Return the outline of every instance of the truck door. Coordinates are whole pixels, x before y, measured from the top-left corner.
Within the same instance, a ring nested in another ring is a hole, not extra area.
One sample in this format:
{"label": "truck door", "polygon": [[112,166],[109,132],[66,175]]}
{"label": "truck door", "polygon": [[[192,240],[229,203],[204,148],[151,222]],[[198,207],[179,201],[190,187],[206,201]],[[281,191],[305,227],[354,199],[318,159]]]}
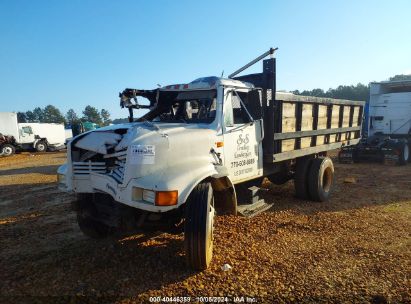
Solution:
{"label": "truck door", "polygon": [[19,143],[24,144],[29,143],[33,143],[35,140],[34,134],[31,127],[29,126],[24,126],[19,128],[19,132],[20,138]]}
{"label": "truck door", "polygon": [[237,181],[248,180],[262,175],[262,142],[263,136],[261,119],[255,119],[250,117],[253,111],[247,109],[247,105],[250,105],[249,100],[251,96],[250,92],[243,90],[236,90],[230,89],[225,91],[224,100],[224,126],[223,130],[224,144],[224,163],[229,173],[230,178],[233,182]]}

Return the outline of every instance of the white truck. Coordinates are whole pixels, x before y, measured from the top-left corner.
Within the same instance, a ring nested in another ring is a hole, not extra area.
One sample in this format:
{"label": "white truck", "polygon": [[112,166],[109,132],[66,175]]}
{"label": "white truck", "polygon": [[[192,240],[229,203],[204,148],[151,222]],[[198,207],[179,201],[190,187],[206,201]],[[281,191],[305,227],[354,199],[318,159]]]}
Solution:
{"label": "white truck", "polygon": [[[238,214],[252,216],[270,207],[263,199],[263,190],[259,188],[264,177],[268,177],[276,183],[283,183],[294,178],[297,197],[305,200],[326,201],[332,191],[334,168],[331,159],[325,156],[327,151],[359,142],[364,102],[308,97],[276,92],[274,48],[266,52],[226,79],[215,77],[201,78],[189,83],[171,85],[151,90],[126,89],[120,94],[121,106],[129,109],[129,123],[110,126],[79,135],[68,144],[67,163],[58,168],[59,187],[64,191],[77,194],[77,198],[73,203],[80,229],[90,237],[105,237],[111,233],[150,228],[161,229],[184,229],[186,258],[189,265],[198,270],[207,268],[212,258],[213,242],[213,223],[215,214]],[[269,59],[264,60],[262,73],[235,77],[240,71],[269,55]],[[133,109],[150,108],[149,112],[135,121],[133,117]],[[146,97],[150,102],[149,106],[138,104],[137,97]]]}
{"label": "white truck", "polygon": [[44,152],[48,149],[59,149],[65,147],[65,133],[63,124],[45,123],[18,123],[17,114],[12,112],[0,112],[0,133],[6,136],[12,136],[15,140],[14,144],[8,143],[4,144],[0,148],[4,156],[12,155],[16,149],[35,149],[40,152]]}
{"label": "white truck", "polygon": [[370,91],[369,110],[366,116],[367,124],[367,135],[362,139],[358,145],[344,148],[340,153],[340,158],[342,161],[351,160],[356,163],[365,160],[376,160],[382,163],[387,159],[395,161],[399,165],[405,165],[410,161],[411,129],[411,80],[403,80],[399,81],[387,81],[370,83]]}

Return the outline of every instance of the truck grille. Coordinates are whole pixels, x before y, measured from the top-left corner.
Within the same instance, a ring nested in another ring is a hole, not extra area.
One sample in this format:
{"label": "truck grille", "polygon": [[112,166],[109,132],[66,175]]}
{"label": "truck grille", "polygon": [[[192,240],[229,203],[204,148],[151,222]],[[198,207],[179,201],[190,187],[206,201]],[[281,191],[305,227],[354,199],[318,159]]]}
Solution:
{"label": "truck grille", "polygon": [[90,172],[101,173],[105,173],[106,171],[106,163],[104,162],[98,162],[86,161],[84,162],[73,162],[73,173],[76,175],[86,175],[92,173]]}
{"label": "truck grille", "polygon": [[[83,175],[88,175],[93,172],[93,173],[104,174],[109,176],[116,180],[118,183],[122,183],[124,178],[124,173],[126,161],[127,151],[122,151],[117,153],[104,155],[104,159],[107,159],[107,162],[86,161],[80,162],[73,162],[73,174],[79,176]],[[111,162],[110,166],[106,165]]]}

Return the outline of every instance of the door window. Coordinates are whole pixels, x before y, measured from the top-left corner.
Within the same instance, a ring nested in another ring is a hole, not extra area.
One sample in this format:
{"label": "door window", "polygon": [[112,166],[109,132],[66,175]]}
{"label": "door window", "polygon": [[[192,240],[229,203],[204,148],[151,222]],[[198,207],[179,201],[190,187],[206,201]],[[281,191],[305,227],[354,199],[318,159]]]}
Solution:
{"label": "door window", "polygon": [[[250,118],[247,112],[242,103],[247,104],[247,93],[239,92],[232,92],[230,98],[229,96],[226,104],[225,119],[224,117],[225,126],[232,126],[246,123],[251,122]],[[241,102],[240,100],[241,97]]]}
{"label": "door window", "polygon": [[31,127],[27,126],[23,127],[22,126],[23,133],[24,135],[24,133],[29,135],[32,134],[33,134]]}

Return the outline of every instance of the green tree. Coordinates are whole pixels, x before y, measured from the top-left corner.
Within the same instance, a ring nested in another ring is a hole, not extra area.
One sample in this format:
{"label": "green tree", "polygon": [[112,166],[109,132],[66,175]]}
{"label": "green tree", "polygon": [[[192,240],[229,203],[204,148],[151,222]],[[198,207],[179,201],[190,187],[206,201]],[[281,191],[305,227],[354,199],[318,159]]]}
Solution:
{"label": "green tree", "polygon": [[26,121],[29,122],[35,122],[36,120],[36,115],[32,112],[34,111],[26,111],[25,116],[26,114]]}
{"label": "green tree", "polygon": [[27,118],[26,113],[22,112],[17,112],[17,119],[18,123],[23,123],[27,122]]}
{"label": "green tree", "polygon": [[103,121],[103,126],[105,126],[109,125],[112,121],[110,118],[110,114],[107,109],[102,109],[100,113],[101,116]]}
{"label": "green tree", "polygon": [[75,109],[69,109],[66,114],[66,119],[68,123],[72,125],[77,122],[79,121],[79,119],[75,111],[73,110]]}
{"label": "green tree", "polygon": [[100,114],[97,108],[96,108],[89,105],[87,106],[86,106],[83,112],[83,115],[82,120],[91,122],[95,123],[99,125],[102,125],[102,119]]}
{"label": "green tree", "polygon": [[292,93],[299,95],[307,96],[322,97],[341,99],[356,100],[365,101],[369,99],[369,86],[359,83],[356,86],[350,85],[351,86],[341,85],[334,89],[332,87],[325,92],[321,89],[305,90],[300,92],[299,90],[292,91]]}
{"label": "green tree", "polygon": [[33,114],[34,118],[33,121],[43,122],[44,118],[44,114],[43,109],[39,108],[41,107],[37,107],[33,110]]}
{"label": "green tree", "polygon": [[114,124],[120,124],[127,123],[129,122],[128,118],[118,118],[120,119],[115,119],[111,122]]}
{"label": "green tree", "polygon": [[389,78],[390,81],[406,80],[411,80],[411,74],[406,75],[404,74],[400,74]]}
{"label": "green tree", "polygon": [[44,108],[43,113],[43,120],[40,122],[49,123],[65,123],[66,121],[59,109],[52,105],[48,105]]}

